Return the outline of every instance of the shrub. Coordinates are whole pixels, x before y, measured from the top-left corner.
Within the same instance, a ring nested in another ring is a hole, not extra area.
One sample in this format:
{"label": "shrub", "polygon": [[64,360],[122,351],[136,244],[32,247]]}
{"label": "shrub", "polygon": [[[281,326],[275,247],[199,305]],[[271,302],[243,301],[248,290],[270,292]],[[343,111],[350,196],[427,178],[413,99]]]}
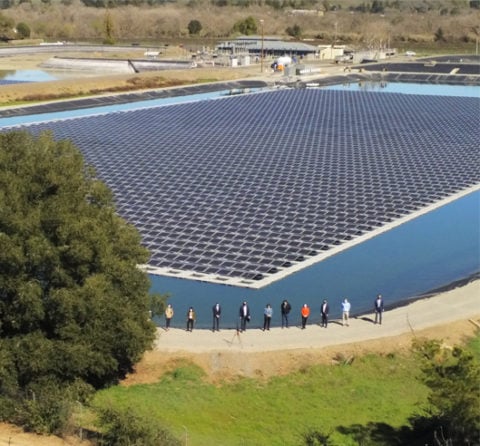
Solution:
{"label": "shrub", "polygon": [[257,31],[257,25],[255,19],[250,16],[245,19],[237,22],[234,25],[233,30],[234,32],[238,32],[245,35],[251,35],[256,33]]}
{"label": "shrub", "polygon": [[25,390],[16,407],[16,415],[14,421],[26,430],[45,434],[49,433],[62,434],[72,415],[75,405],[86,402],[93,393],[93,389],[85,383],[78,381],[68,386],[63,385],[58,381],[51,379],[44,379],[30,386]]}
{"label": "shrub", "polygon": [[31,34],[31,31],[29,27],[26,23],[22,22],[19,22],[16,28],[18,36],[22,39],[29,38]]}
{"label": "shrub", "polygon": [[302,33],[301,27],[297,24],[296,23],[293,27],[289,27],[286,29],[286,33],[290,36],[299,39]]}
{"label": "shrub", "polygon": [[160,445],[165,446],[179,446],[180,442],[167,430],[159,423],[153,419],[138,415],[130,407],[124,410],[108,408],[106,409],[100,409],[100,427],[103,431],[99,444],[102,446],[131,446],[129,445],[142,446]]}
{"label": "shrub", "polygon": [[201,23],[197,20],[191,20],[188,25],[188,30],[190,35],[195,35],[199,34],[202,29],[202,27]]}
{"label": "shrub", "polygon": [[[446,348],[437,341],[416,341],[414,347],[422,363],[422,380],[430,390],[429,400],[430,406],[426,411],[434,437],[439,435],[448,437],[452,444],[473,444],[480,436],[480,414],[477,410],[480,406],[480,389],[478,385],[480,381],[480,365],[473,355],[460,347]],[[419,424],[417,419],[417,430]]]}

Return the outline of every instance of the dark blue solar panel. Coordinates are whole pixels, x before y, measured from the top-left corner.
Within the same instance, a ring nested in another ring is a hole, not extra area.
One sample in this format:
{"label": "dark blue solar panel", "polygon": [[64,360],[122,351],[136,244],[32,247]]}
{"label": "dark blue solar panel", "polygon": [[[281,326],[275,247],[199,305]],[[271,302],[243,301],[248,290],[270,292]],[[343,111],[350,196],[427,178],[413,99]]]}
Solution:
{"label": "dark blue solar panel", "polygon": [[52,130],[57,138],[71,138],[115,193],[119,213],[138,227],[152,253],[151,265],[257,280],[360,235],[478,183],[480,179],[478,99],[363,92],[308,90],[281,90],[272,92],[118,113],[31,125],[31,131]]}

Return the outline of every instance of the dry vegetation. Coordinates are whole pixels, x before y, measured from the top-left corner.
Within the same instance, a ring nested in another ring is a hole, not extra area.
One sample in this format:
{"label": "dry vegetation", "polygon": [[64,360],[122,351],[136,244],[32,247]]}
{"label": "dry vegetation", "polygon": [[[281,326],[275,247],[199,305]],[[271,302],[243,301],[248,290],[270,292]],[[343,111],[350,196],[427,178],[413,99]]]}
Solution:
{"label": "dry vegetation", "polygon": [[[231,37],[234,24],[250,16],[257,20],[264,19],[264,34],[285,36],[287,28],[297,24],[301,29],[301,37],[328,43],[336,42],[351,43],[366,46],[386,44],[386,42],[431,42],[435,40],[435,34],[440,27],[446,41],[475,42],[480,32],[480,10],[467,7],[469,2],[450,0],[431,2],[406,0],[401,2],[397,8],[386,7],[383,14],[362,13],[349,11],[349,6],[372,3],[351,0],[338,2],[342,9],[325,11],[325,7],[335,2],[323,2],[298,3],[298,8],[318,10],[321,14],[303,15],[292,15],[292,7],[273,8],[261,2],[251,2],[248,7],[232,6],[215,6],[213,1],[192,1],[188,3],[166,3],[154,6],[143,4],[140,8],[130,5],[108,9],[112,21],[114,37],[119,41],[165,42],[170,39],[189,38],[188,24],[192,20],[198,20],[203,27],[196,39],[201,38],[205,41]],[[3,11],[4,15],[13,19],[15,23],[25,22],[31,30],[31,37],[49,40],[100,40],[104,37],[105,19],[106,13],[104,8],[87,7],[79,0],[68,2],[56,3],[26,1]]]}
{"label": "dry vegetation", "polygon": [[[118,93],[127,91],[166,88],[188,84],[245,78],[258,73],[258,67],[235,69],[216,67],[215,69],[207,68],[199,68],[192,70],[169,70],[161,72],[147,72],[135,74],[102,75],[88,76],[76,74],[69,79],[37,83],[21,83],[3,86],[0,90],[0,105],[8,106],[26,103],[47,101],[94,95]],[[0,58],[0,70],[29,69],[40,69],[42,62],[51,57],[47,54],[30,55],[29,57],[19,56]],[[119,57],[126,57],[126,54],[119,54]],[[83,56],[91,57],[91,53]],[[76,54],[80,58],[83,54]]]}

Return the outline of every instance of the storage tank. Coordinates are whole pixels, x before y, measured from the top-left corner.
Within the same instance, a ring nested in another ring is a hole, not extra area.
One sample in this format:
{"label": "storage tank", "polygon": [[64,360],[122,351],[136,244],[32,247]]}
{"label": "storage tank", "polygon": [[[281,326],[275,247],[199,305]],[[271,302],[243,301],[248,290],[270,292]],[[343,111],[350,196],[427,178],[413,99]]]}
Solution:
{"label": "storage tank", "polygon": [[288,56],[280,56],[279,58],[278,56],[277,62],[278,66],[282,65],[284,67],[291,64],[292,62],[292,58]]}

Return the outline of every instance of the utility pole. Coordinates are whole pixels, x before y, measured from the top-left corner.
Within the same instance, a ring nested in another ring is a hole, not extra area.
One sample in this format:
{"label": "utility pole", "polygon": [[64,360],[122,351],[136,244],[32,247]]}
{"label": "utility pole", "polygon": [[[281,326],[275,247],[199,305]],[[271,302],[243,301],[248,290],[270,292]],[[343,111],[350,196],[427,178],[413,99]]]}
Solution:
{"label": "utility pole", "polygon": [[264,20],[262,19],[260,20],[261,28],[261,73],[263,73],[264,69]]}

